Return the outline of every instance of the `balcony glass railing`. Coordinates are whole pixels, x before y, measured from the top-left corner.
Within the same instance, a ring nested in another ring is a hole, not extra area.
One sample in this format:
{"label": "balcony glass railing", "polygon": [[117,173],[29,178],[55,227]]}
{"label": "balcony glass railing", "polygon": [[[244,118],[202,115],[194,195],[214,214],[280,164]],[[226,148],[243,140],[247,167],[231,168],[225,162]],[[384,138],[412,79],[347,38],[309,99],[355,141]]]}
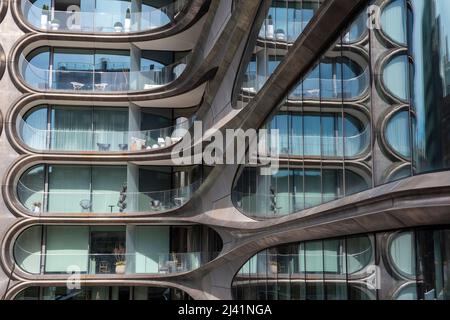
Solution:
{"label": "balcony glass railing", "polygon": [[[367,67],[362,74],[352,78],[346,79],[307,78],[294,89],[289,95],[289,99],[293,100],[310,99],[314,100],[319,99],[328,99],[332,100],[339,99],[351,99],[359,97],[365,92],[369,85],[370,73]],[[254,95],[260,91],[268,79],[270,75],[259,74],[255,71],[245,73],[241,91],[242,89],[241,95]]]}
{"label": "balcony glass railing", "polygon": [[[278,142],[268,139],[265,151],[269,154],[277,150],[279,155],[284,155],[320,157],[354,157],[359,155],[365,151],[370,140],[370,132],[368,126],[362,132],[356,135],[344,137],[340,136],[340,137],[313,135],[305,135],[291,134],[289,135],[281,133]],[[275,126],[271,129],[277,129]]]}
{"label": "balcony glass railing", "polygon": [[[351,252],[344,253],[336,251],[320,250],[313,251],[311,250],[302,253],[282,254],[274,254],[265,252],[261,252],[251,258],[241,269],[238,273],[235,279],[242,280],[249,277],[254,278],[266,278],[270,275],[274,275],[276,280],[277,275],[291,277],[305,280],[305,274],[313,275],[315,274],[319,277],[323,277],[323,272],[326,272],[328,280],[335,279],[341,279],[346,280],[347,274],[354,274],[368,267],[373,266],[371,262],[371,258],[373,254],[373,249],[369,242],[369,247],[359,247],[357,252]],[[323,261],[328,262],[326,270]]]}
{"label": "balcony glass railing", "polygon": [[49,91],[68,91],[72,92],[76,91],[87,92],[121,92],[147,90],[155,89],[168,84],[176,79],[182,74],[186,67],[191,55],[189,54],[180,60],[172,64],[159,69],[152,70],[130,71],[127,69],[119,71],[99,71],[95,65],[83,70],[70,69],[63,66],[54,71],[51,66],[49,69],[42,69],[27,61],[24,56],[20,56],[19,66],[21,67],[22,77],[28,85],[38,90]]}
{"label": "balcony glass railing", "polygon": [[361,74],[355,77],[346,79],[341,79],[307,78],[292,91],[289,96],[289,99],[295,100],[308,99],[316,100],[321,99],[329,99],[333,100],[338,99],[352,99],[360,97],[365,92],[369,86],[370,80],[370,72],[368,67]]}
{"label": "balcony glass railing", "polygon": [[271,41],[292,43],[296,41],[296,40],[306,27],[309,23],[309,21],[289,21],[285,24],[280,25],[274,24],[268,18],[264,22],[258,35],[260,39]]}
{"label": "balcony glass railing", "polygon": [[244,211],[246,215],[263,219],[276,218],[292,214],[293,213],[339,199],[343,197],[343,195],[333,193],[327,194],[322,194],[319,192],[315,194],[307,194],[299,192],[295,194],[291,193],[278,193],[274,194],[252,193],[246,193],[237,191],[233,191],[232,194],[233,201],[238,209],[240,209]]}
{"label": "balcony glass railing", "polygon": [[48,31],[94,33],[130,33],[150,30],[162,27],[172,22],[180,11],[188,4],[189,0],[176,0],[166,6],[159,8],[155,8],[146,6],[144,12],[137,12],[129,13],[125,10],[121,13],[96,11],[90,12],[82,12],[78,6],[70,6],[67,11],[61,11],[50,9],[46,11],[27,0],[23,0],[21,4],[22,13],[26,20],[35,28],[41,30]]}
{"label": "balcony glass railing", "polygon": [[43,266],[41,273],[35,271],[40,269],[33,266],[30,263],[21,265],[23,270],[33,274],[65,274],[72,271],[88,275],[125,275],[146,274],[155,275],[184,273],[192,271],[197,269],[215,258],[219,254],[211,252],[161,253],[155,252],[115,254],[113,253],[89,253],[82,250],[61,249],[67,253],[52,253],[28,252],[24,249],[16,245],[14,249],[15,256],[27,261],[42,262]]}
{"label": "balcony glass railing", "polygon": [[33,149],[41,151],[49,150],[62,151],[84,151],[107,152],[132,152],[144,150],[153,150],[168,147],[180,141],[192,125],[193,120],[188,120],[173,126],[159,129],[138,131],[113,131],[91,130],[79,130],[61,129],[43,130],[34,128],[27,123],[21,120],[19,126],[20,135],[25,144]]}
{"label": "balcony glass railing", "polygon": [[88,214],[97,213],[148,213],[163,212],[178,209],[188,202],[201,185],[201,179],[189,185],[177,189],[149,192],[129,192],[126,188],[122,191],[80,190],[72,187],[67,183],[67,190],[60,190],[40,191],[31,189],[19,181],[17,185],[17,195],[22,204],[34,215],[58,213],[73,213],[71,214],[84,213]]}

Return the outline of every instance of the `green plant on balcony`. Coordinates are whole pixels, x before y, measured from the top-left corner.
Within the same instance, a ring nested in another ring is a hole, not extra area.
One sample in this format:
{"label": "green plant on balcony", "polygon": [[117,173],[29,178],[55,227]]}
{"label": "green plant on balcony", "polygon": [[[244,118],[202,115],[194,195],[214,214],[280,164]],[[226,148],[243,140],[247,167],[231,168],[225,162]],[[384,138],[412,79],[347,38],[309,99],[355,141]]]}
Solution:
{"label": "green plant on balcony", "polygon": [[125,247],[122,245],[120,244],[114,248],[113,253],[116,261],[115,264],[115,270],[116,274],[125,274],[126,262],[125,252],[126,254]]}

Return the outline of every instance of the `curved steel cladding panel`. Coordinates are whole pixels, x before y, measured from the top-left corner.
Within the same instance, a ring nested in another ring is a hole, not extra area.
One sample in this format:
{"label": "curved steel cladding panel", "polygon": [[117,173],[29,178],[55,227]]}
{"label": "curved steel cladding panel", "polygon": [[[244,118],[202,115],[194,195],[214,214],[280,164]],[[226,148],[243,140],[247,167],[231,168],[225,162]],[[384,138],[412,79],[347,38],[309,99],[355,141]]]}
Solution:
{"label": "curved steel cladding panel", "polygon": [[0,43],[0,80],[1,80],[5,72],[6,66],[6,56],[3,48]]}
{"label": "curved steel cladding panel", "polygon": [[6,14],[8,9],[8,5],[9,1],[7,0],[0,0],[0,23],[2,22]]}
{"label": "curved steel cladding panel", "polygon": [[[147,6],[144,12],[138,12],[139,8],[117,8],[118,12],[99,12],[92,8],[87,8],[83,10],[93,10],[89,12],[82,12],[83,8],[76,6],[67,7],[65,12],[54,8],[37,7],[29,0],[23,1],[13,1],[11,9],[15,20],[22,29],[27,32],[33,32],[61,34],[68,38],[80,35],[90,38],[94,41],[100,39],[105,42],[112,42],[116,43],[123,42],[154,40],[165,38],[184,32],[198,22],[208,10],[211,0],[176,0],[166,6],[158,8]],[[112,6],[98,10],[115,10]]]}

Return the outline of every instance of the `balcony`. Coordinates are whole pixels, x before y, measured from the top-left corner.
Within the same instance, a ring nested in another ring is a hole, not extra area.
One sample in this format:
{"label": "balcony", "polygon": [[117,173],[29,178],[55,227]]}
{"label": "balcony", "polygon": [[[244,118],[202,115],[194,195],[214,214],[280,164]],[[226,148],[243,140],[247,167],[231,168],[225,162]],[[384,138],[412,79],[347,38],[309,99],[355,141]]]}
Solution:
{"label": "balcony", "polygon": [[268,18],[264,21],[258,36],[259,40],[276,42],[287,43],[291,44],[295,42],[306,27],[309,24],[310,20],[304,21],[285,21],[281,24],[274,25],[273,20]]}
{"label": "balcony", "polygon": [[242,170],[232,191],[232,200],[236,208],[248,216],[260,219],[271,219],[278,218],[299,212],[303,210],[342,198],[349,195],[369,189],[368,177],[347,168],[343,168],[341,163],[340,169],[326,168],[321,169],[315,168],[280,168],[277,173],[271,176],[260,175],[257,168],[247,167]]}
{"label": "balcony", "polygon": [[370,82],[370,72],[368,67],[359,74],[345,79],[336,78],[338,79],[308,77],[303,81],[293,90],[291,92],[288,97],[291,100],[352,100],[360,97],[365,93],[369,86]]}
{"label": "balcony", "polygon": [[126,286],[90,285],[89,284],[77,289],[71,289],[66,286],[44,286],[40,287],[36,286],[31,286],[21,291],[14,296],[14,300],[71,300],[86,301],[99,300],[103,301],[112,300],[149,300],[158,301],[181,300],[193,300],[190,296],[180,289],[165,287],[139,286]]}
{"label": "balcony", "polygon": [[[19,62],[20,75],[28,86],[39,91],[57,91],[79,93],[111,93],[150,90],[154,90],[175,81],[184,71],[192,55],[181,53],[185,55],[174,62],[177,52],[142,51],[142,56],[138,57],[131,56],[129,51],[97,50],[57,48],[53,49],[39,48],[26,57],[21,54]],[[160,55],[168,64],[162,63],[155,59],[145,58],[146,55],[151,56]],[[132,60],[141,66],[135,70],[131,68]],[[60,53],[54,52],[60,49]]]}
{"label": "balcony", "polygon": [[38,165],[26,170],[17,183],[16,188],[16,195],[26,211],[32,215],[55,215],[127,214],[149,214],[162,213],[175,210],[185,205],[192,197],[201,185],[201,173],[199,167],[181,168],[141,166],[129,164],[125,166],[56,165]]}
{"label": "balcony", "polygon": [[[298,84],[290,93],[288,97],[289,100],[343,100],[351,100],[361,97],[366,91],[370,82],[370,73],[369,68],[365,68],[360,74],[355,74],[348,78],[342,78],[340,75],[327,77],[317,77],[312,74]],[[241,89],[241,99],[245,101],[245,96],[253,96],[260,91],[270,76],[271,73],[267,75],[259,73],[256,71],[247,71],[244,77]],[[318,68],[316,72],[318,75]]]}
{"label": "balcony", "polygon": [[41,151],[85,152],[110,153],[138,152],[156,150],[169,147],[179,142],[190,128],[194,118],[189,119],[184,116],[191,116],[190,111],[143,108],[132,106],[127,108],[119,107],[103,107],[38,105],[30,110],[17,120],[16,126],[18,135],[26,146],[34,150]]}
{"label": "balcony", "polygon": [[[197,269],[215,258],[222,247],[222,242],[219,236],[213,230],[203,226],[97,226],[46,226],[36,225],[25,230],[18,238],[14,246],[14,258],[19,267],[25,272],[36,275],[56,274],[64,274],[68,272],[77,272],[83,275],[110,276],[145,275],[168,275],[186,273]],[[45,245],[46,251],[39,249],[40,245]]]}
{"label": "balcony", "polygon": [[23,16],[30,25],[37,30],[51,32],[96,33],[134,33],[148,31],[161,28],[171,24],[182,10],[186,7],[189,2],[188,0],[165,1],[153,1],[149,0],[139,1],[110,1],[84,2],[74,1],[65,1],[57,0],[53,2],[47,1],[33,1],[25,0],[21,2],[21,11]]}

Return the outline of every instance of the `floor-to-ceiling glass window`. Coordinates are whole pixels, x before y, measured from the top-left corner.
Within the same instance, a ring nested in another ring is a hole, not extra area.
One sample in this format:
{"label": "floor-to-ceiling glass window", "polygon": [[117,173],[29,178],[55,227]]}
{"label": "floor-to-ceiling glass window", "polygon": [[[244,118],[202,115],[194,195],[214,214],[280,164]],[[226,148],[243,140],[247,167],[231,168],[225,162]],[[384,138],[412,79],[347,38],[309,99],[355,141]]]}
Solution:
{"label": "floor-to-ceiling glass window", "polygon": [[247,215],[259,218],[274,218],[290,214],[340,198],[344,196],[365,190],[369,187],[367,179],[362,175],[349,169],[337,168],[316,168],[312,167],[298,168],[280,168],[277,173],[271,176],[261,175],[259,168],[245,167],[241,171],[233,189],[232,195],[234,204]]}
{"label": "floor-to-ceiling glass window", "polygon": [[193,110],[182,110],[143,108],[133,106],[125,107],[83,106],[55,105],[40,105],[31,109],[17,119],[17,126],[19,135],[23,142],[29,147],[36,150],[75,151],[89,151],[106,152],[135,151],[155,149],[167,147],[180,141],[192,123],[189,119]]}
{"label": "floor-to-ceiling glass window", "polygon": [[180,300],[191,300],[190,296],[184,292],[178,289],[161,287],[137,286],[133,287],[123,286],[84,286],[78,289],[69,289],[65,286],[59,287],[29,287],[19,292],[14,298],[14,300],[146,300],[157,301]]}
{"label": "floor-to-ceiling glass window", "polygon": [[320,6],[321,0],[273,0],[267,9],[267,13],[256,39],[251,39],[249,45],[254,49],[249,53],[248,62],[246,60],[245,71],[240,79],[238,100],[239,107],[242,107],[245,102],[261,89],[287,53],[289,48],[301,34]]}
{"label": "floor-to-ceiling glass window", "polygon": [[164,85],[178,78],[185,69],[189,57],[188,52],[181,52],[146,50],[130,50],[94,49],[47,47],[42,47],[34,50],[25,57],[21,57],[21,69],[23,78],[30,86],[42,90],[99,91],[107,91],[111,92],[122,91],[150,89]]}
{"label": "floor-to-ceiling glass window", "polygon": [[17,195],[19,200],[32,214],[53,213],[74,213],[110,213],[166,211],[178,208],[188,202],[201,183],[202,171],[200,167],[151,167],[130,165],[80,165],[47,164],[36,166],[26,170],[17,183]]}
{"label": "floor-to-ceiling glass window", "polygon": [[308,73],[304,80],[300,82],[298,86],[290,93],[289,98],[296,100],[300,99],[309,100],[307,99],[316,100],[352,100],[358,98],[365,93],[369,85],[369,72],[368,68],[359,64],[348,57],[342,56],[343,57],[330,58],[326,57],[322,59],[320,63]]}
{"label": "floor-to-ceiling glass window", "polygon": [[368,146],[369,139],[368,124],[368,119],[361,115],[361,120],[355,117],[347,114],[344,119],[340,113],[331,114],[327,113],[301,113],[280,111],[268,121],[264,128],[272,130],[279,130],[279,151],[281,155],[336,158],[334,157],[355,157],[363,153]]}
{"label": "floor-to-ceiling glass window", "polygon": [[261,251],[244,264],[233,280],[233,293],[235,299],[251,299],[266,300],[269,296],[273,299],[313,300],[450,300],[449,237],[450,233],[448,229],[436,227],[434,228],[380,232],[373,234],[349,236],[340,238],[310,241],[282,245]]}
{"label": "floor-to-ceiling glass window", "polygon": [[124,226],[120,225],[100,226],[53,225],[47,226],[36,225],[29,228],[22,232],[17,239],[13,248],[15,261],[23,271],[34,274],[63,274],[75,272],[82,274],[163,274],[189,272],[216,258],[222,248],[222,242],[219,235],[207,227],[195,225],[177,226],[154,226],[136,225]]}
{"label": "floor-to-ceiling glass window", "polygon": [[118,33],[127,32],[125,33],[149,30],[162,27],[167,25],[175,19],[176,14],[180,12],[188,2],[187,0],[142,0],[72,0],[68,1],[62,0],[23,0],[21,4],[22,13],[27,21],[36,28],[51,31],[60,31],[96,33],[113,32]]}

